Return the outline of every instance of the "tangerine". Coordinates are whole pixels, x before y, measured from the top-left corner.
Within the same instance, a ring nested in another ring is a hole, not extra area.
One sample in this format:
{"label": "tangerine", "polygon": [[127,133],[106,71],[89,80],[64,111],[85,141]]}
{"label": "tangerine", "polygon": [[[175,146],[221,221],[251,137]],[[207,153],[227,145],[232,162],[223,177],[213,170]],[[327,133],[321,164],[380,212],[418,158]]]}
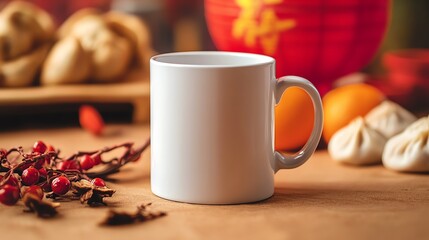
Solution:
{"label": "tangerine", "polygon": [[293,150],[301,147],[306,143],[310,136],[313,128],[314,114],[313,104],[311,98],[304,90],[298,87],[289,87],[284,93],[279,103],[275,108],[275,150]]}
{"label": "tangerine", "polygon": [[341,128],[345,126],[358,116],[364,116],[371,110],[382,102],[385,98],[384,94],[376,88],[370,85],[361,83],[342,86],[334,89],[329,92],[323,97],[322,101],[324,109],[324,123],[323,136],[326,142],[328,142],[334,133]]}

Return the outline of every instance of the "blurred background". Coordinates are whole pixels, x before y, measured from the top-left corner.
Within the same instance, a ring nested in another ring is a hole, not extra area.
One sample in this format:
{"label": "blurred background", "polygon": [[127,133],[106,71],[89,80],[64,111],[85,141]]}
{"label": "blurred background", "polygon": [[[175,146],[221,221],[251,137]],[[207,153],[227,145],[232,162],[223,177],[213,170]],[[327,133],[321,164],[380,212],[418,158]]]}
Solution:
{"label": "blurred background", "polygon": [[[323,95],[333,87],[346,83],[365,81],[382,90],[388,97],[415,112],[426,112],[429,107],[429,56],[428,52],[429,44],[429,1],[423,0],[377,0],[328,1],[266,0],[224,0],[132,0],[32,0],[31,2],[41,7],[52,15],[58,27],[77,10],[90,7],[105,12],[112,10],[124,12],[137,16],[148,25],[151,37],[151,48],[157,53],[198,50],[226,50],[256,52],[271,55],[276,58],[278,65],[278,75],[295,74],[307,77],[316,85]],[[50,123],[54,125],[76,124],[76,110],[82,102],[60,104],[56,111],[52,111],[53,104],[44,107],[41,105],[3,106],[2,128],[7,129],[14,125],[25,126],[30,116],[33,122]],[[133,104],[97,101],[96,105],[109,122],[133,122]],[[0,9],[12,1],[0,0]],[[269,33],[266,38],[258,38],[263,30]],[[291,35],[272,35],[273,32],[286,32]],[[275,44],[279,48],[271,49],[268,44]],[[279,22],[278,28],[272,28],[275,21]],[[251,22],[258,18],[261,23]],[[293,69],[281,66],[291,66],[295,64]],[[398,54],[396,50],[407,50]],[[421,49],[417,51],[407,51],[410,49]],[[405,81],[397,80],[399,75]],[[307,66],[310,61],[311,73]],[[263,16],[266,22],[262,21]]]}
{"label": "blurred background", "polygon": [[[198,50],[215,50],[216,48],[211,39],[208,31],[204,14],[204,0],[89,0],[29,0],[42,7],[54,15],[57,24],[61,24],[66,18],[79,9],[90,7],[99,9],[104,11],[113,10],[122,11],[137,15],[147,22],[153,35],[153,46],[158,53],[175,51]],[[381,46],[376,55],[369,65],[364,68],[362,71],[373,74],[381,74],[386,72],[381,63],[381,58],[384,53],[390,50],[413,48],[429,48],[429,32],[427,27],[429,24],[429,2],[424,0],[414,0],[410,1],[396,0],[392,0],[390,10],[390,20],[387,31]],[[0,8],[12,0],[0,0]]]}
{"label": "blurred background", "polygon": [[[147,22],[153,35],[153,46],[158,53],[175,51],[198,50],[215,50],[216,48],[211,39],[207,27],[206,20],[204,16],[204,0],[72,0],[29,0],[45,9],[54,15],[57,25],[62,23],[68,16],[80,9],[89,7],[99,9],[104,11],[113,10],[122,11],[137,15]],[[429,48],[429,32],[427,27],[429,24],[429,2],[425,0],[414,0],[410,1],[398,0],[392,0],[390,8],[390,20],[385,36],[377,53],[369,65],[362,69],[365,72],[372,74],[384,74],[385,70],[381,63],[382,54],[391,50],[414,48]],[[0,8],[1,8],[12,0],[0,0]]]}

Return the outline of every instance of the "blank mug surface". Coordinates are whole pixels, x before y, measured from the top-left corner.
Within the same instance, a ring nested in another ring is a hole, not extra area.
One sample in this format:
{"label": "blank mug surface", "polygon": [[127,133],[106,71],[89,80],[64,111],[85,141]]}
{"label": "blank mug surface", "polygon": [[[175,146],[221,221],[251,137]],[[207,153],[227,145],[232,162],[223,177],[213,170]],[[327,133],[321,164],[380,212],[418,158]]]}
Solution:
{"label": "blank mug surface", "polygon": [[274,59],[268,57],[254,54],[215,52],[190,52],[159,55],[151,58],[151,187],[153,193],[163,198],[184,202],[208,204],[229,204],[259,201],[272,196],[274,189],[274,179],[275,167],[273,163],[274,155],[274,89],[276,84]]}

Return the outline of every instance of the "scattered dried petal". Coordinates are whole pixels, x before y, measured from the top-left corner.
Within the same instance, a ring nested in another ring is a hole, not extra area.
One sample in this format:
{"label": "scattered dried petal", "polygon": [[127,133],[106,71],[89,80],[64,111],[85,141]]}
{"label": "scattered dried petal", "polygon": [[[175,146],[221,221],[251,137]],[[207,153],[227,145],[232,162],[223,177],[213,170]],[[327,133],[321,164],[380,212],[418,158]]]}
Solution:
{"label": "scattered dried petal", "polygon": [[81,127],[94,135],[99,136],[102,134],[104,127],[104,121],[102,117],[98,111],[93,107],[89,105],[84,105],[80,107],[79,112],[79,120]]}
{"label": "scattered dried petal", "polygon": [[55,203],[42,200],[41,200],[36,196],[33,194],[25,194],[23,198],[23,202],[26,207],[28,208],[27,211],[30,212],[36,212],[37,216],[43,218],[49,218],[54,217],[57,213],[57,212],[56,208],[60,206],[60,203]]}
{"label": "scattered dried petal", "polygon": [[110,226],[114,226],[131,224],[139,222],[144,222],[156,219],[157,218],[162,217],[167,215],[166,212],[159,211],[157,212],[151,211],[147,208],[152,204],[150,203],[148,204],[144,204],[138,207],[136,212],[134,213],[121,212],[117,211],[111,210],[108,212],[108,216],[106,218],[102,223],[101,221],[101,225]]}
{"label": "scattered dried petal", "polygon": [[115,190],[109,188],[105,186],[106,187],[96,187],[96,185],[93,189],[94,192],[99,195],[105,197],[111,197],[115,192]]}
{"label": "scattered dried petal", "polygon": [[100,224],[103,225],[108,225],[112,226],[121,225],[131,224],[135,222],[137,220],[133,213],[131,214],[123,212],[118,212],[113,210],[109,210],[107,218]]}
{"label": "scattered dried petal", "polygon": [[81,195],[80,200],[81,203],[84,203],[90,199],[93,195],[93,190],[88,190],[88,191]]}

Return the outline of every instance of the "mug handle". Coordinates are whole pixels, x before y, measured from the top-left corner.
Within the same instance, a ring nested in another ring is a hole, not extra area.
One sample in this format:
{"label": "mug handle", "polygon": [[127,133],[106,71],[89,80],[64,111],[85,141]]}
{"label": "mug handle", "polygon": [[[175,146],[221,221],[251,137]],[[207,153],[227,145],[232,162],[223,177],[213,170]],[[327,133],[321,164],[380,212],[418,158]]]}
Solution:
{"label": "mug handle", "polygon": [[283,94],[288,87],[295,86],[301,88],[307,92],[311,98],[313,104],[314,112],[314,120],[313,129],[310,137],[306,144],[303,147],[303,148],[296,153],[292,154],[284,154],[275,150],[274,157],[274,165],[273,163],[274,172],[276,172],[280,169],[289,169],[298,167],[307,161],[314,152],[320,140],[322,132],[323,124],[323,110],[322,105],[321,98],[317,90],[311,82],[304,78],[296,76],[285,76],[278,79],[276,83],[274,95],[275,97],[276,105],[278,104]]}

